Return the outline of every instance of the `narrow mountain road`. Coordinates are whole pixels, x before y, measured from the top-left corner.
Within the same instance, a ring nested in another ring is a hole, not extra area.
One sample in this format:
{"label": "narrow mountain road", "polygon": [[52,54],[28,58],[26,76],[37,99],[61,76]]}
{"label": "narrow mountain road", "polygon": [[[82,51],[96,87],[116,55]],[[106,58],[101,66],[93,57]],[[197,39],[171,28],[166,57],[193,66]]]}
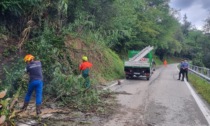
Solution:
{"label": "narrow mountain road", "polygon": [[178,72],[175,63],[166,67],[162,67],[156,70],[149,81],[142,79],[135,79],[127,80],[123,81],[121,85],[117,85],[110,88],[112,91],[119,92],[117,99],[121,106],[118,112],[113,116],[111,120],[107,121],[103,126],[207,126],[209,125],[201,110],[198,106],[191,93],[186,83],[182,81],[177,80],[178,76]]}

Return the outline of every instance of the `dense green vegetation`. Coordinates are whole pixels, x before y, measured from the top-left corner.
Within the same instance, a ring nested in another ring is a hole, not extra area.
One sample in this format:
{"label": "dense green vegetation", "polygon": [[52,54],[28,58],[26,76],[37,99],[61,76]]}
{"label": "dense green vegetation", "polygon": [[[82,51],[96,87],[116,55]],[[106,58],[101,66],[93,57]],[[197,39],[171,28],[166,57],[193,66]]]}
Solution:
{"label": "dense green vegetation", "polygon": [[[76,34],[79,38],[88,36],[92,36],[98,44],[102,44],[112,49],[121,55],[126,54],[129,49],[134,49],[139,50],[148,45],[152,45],[156,48],[155,52],[162,61],[165,56],[173,56],[173,55],[193,60],[194,64],[199,65],[210,66],[208,60],[209,54],[203,52],[209,52],[209,38],[208,34],[209,24],[208,17],[206,20],[206,24],[203,31],[195,29],[187,19],[187,15],[183,19],[184,24],[180,24],[178,20],[175,16],[178,12],[169,8],[168,0],[157,0],[159,1],[151,0],[148,1],[144,0],[133,0],[129,1],[115,0],[97,0],[83,1],[71,0],[73,1],[63,0],[48,1],[42,0],[4,0],[0,3],[1,11],[0,15],[2,18],[0,19],[1,27],[1,39],[4,35],[19,39],[18,47],[20,48],[25,45],[26,41],[33,39],[36,37],[40,37],[46,27],[49,27],[53,31],[52,34],[59,38],[63,38],[66,34]],[[6,50],[4,55],[10,55],[7,53],[16,51],[14,47]],[[63,45],[57,41],[55,45]]]}
{"label": "dense green vegetation", "polygon": [[82,55],[87,55],[94,66],[91,72],[92,83],[93,87],[104,82],[123,77],[123,60],[127,58],[127,50],[140,50],[149,45],[154,46],[155,59],[160,64],[163,59],[173,56],[174,57],[184,58],[192,60],[195,65],[210,67],[210,40],[209,31],[210,27],[209,18],[206,19],[206,23],[203,31],[198,30],[191,25],[186,16],[183,19],[182,25],[176,17],[177,11],[170,8],[168,4],[169,0],[91,0],[0,0],[0,58],[2,65],[0,69],[1,78],[0,85],[0,90],[4,88],[10,89],[9,95],[12,96],[18,88],[27,83],[27,78],[23,78],[25,65],[22,60],[25,54],[30,53],[43,63],[44,81],[45,85],[44,92],[47,96],[56,98],[66,104],[70,103],[75,104],[84,110],[96,104],[101,103],[100,98],[97,91],[93,89],[88,95],[80,93],[74,97],[69,97],[83,91],[80,85],[83,80],[79,77],[78,64],[80,63]]}

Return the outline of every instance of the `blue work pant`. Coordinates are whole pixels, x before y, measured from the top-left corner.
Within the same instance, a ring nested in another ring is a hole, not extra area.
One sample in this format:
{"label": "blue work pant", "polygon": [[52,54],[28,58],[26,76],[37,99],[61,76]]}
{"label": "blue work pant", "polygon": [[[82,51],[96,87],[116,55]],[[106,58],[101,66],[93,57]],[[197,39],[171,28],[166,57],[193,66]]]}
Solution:
{"label": "blue work pant", "polygon": [[90,88],[90,80],[89,73],[89,69],[86,69],[82,71],[82,75],[85,80],[84,85],[85,88]]}
{"label": "blue work pant", "polygon": [[33,80],[35,81],[31,81],[28,86],[28,90],[26,95],[25,98],[25,102],[30,102],[30,99],[33,92],[35,89],[36,95],[36,105],[41,105],[42,101],[42,97],[43,83],[41,80]]}

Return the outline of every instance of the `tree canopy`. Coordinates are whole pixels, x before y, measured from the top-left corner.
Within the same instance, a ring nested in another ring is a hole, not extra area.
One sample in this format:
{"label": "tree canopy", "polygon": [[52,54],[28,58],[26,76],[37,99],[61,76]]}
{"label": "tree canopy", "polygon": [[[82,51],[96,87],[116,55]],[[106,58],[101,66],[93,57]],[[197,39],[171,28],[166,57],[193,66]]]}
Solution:
{"label": "tree canopy", "polygon": [[192,60],[199,59],[200,64],[210,67],[204,57],[209,56],[202,50],[208,51],[209,40],[208,32],[209,34],[209,18],[206,19],[203,32],[192,27],[191,23],[187,19],[187,14],[183,18],[183,24],[175,17],[178,11],[172,10],[169,6],[169,0],[132,0],[128,1],[122,0],[67,0],[2,0],[0,3],[0,14],[1,18],[0,20],[2,33],[9,33],[11,36],[20,37],[23,31],[27,28],[29,23],[33,22],[33,25],[29,25],[34,29],[31,29],[29,39],[39,36],[43,31],[45,27],[49,27],[55,30],[55,35],[60,35],[69,30],[74,33],[90,35],[91,34],[98,39],[98,43],[103,44],[120,54],[126,54],[128,50],[140,50],[146,46],[150,45],[155,47],[155,54],[159,56],[161,60],[166,56],[178,56]]}

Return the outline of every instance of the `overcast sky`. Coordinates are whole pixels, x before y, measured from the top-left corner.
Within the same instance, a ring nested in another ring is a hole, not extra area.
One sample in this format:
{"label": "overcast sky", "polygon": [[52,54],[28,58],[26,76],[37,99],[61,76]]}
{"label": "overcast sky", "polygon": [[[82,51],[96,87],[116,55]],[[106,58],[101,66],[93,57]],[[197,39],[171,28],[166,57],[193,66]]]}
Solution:
{"label": "overcast sky", "polygon": [[181,17],[181,21],[183,19],[183,15],[186,14],[188,19],[188,21],[192,23],[193,26],[194,24],[196,28],[201,29],[204,24],[204,20],[208,17],[210,10],[210,0],[171,0],[170,3],[170,7],[176,9],[176,10],[180,10],[182,18]]}

